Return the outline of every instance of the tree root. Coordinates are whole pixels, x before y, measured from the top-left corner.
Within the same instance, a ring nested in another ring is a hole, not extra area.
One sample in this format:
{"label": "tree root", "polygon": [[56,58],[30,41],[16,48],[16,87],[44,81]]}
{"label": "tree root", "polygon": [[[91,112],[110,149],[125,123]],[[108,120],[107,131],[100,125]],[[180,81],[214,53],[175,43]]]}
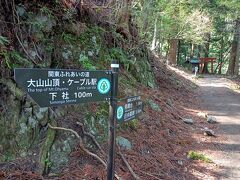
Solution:
{"label": "tree root", "polygon": [[78,122],[77,123],[80,127],[83,134],[84,135],[90,138],[95,145],[101,152],[103,155],[106,155],[104,151],[103,150],[100,145],[92,134],[88,133],[84,130],[84,127],[82,123]]}
{"label": "tree root", "polygon": [[126,159],[121,151],[119,146],[117,145],[119,152],[118,153],[121,157],[123,161],[127,167],[131,174],[136,180],[140,180],[140,177],[135,173],[130,165]]}
{"label": "tree root", "polygon": [[62,130],[72,132],[78,139],[82,140],[80,136],[79,136],[77,132],[71,129],[59,127],[55,127],[53,126],[49,123],[48,122],[48,127],[52,129],[58,130]]}
{"label": "tree root", "polygon": [[[107,165],[105,161],[97,155],[91,152],[87,149],[84,146],[83,141],[80,135],[75,131],[71,129],[60,127],[54,127],[50,125],[52,124],[48,123],[48,127],[55,130],[61,130],[70,132],[74,134],[79,140],[79,142],[81,150],[82,150],[88,155],[94,158],[100,162],[106,169],[107,167]],[[115,178],[118,179],[122,179],[116,174],[115,173]],[[94,137],[92,135],[88,137],[92,137],[95,141],[95,143],[97,142]],[[101,151],[103,151],[99,144],[97,143],[97,146],[99,146]],[[83,131],[85,135],[88,134],[89,136],[89,133],[87,133],[84,131]],[[83,130],[83,125],[82,128]]]}

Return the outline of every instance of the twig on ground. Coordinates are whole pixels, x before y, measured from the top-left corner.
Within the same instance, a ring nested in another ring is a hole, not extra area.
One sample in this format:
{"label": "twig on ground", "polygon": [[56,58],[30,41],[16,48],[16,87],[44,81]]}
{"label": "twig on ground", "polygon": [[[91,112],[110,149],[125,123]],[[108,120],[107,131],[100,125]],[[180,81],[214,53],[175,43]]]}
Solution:
{"label": "twig on ground", "polygon": [[125,164],[133,177],[137,180],[140,180],[140,177],[135,173],[130,165],[126,159],[121,151],[119,146],[117,145],[119,152],[118,152],[122,159]]}

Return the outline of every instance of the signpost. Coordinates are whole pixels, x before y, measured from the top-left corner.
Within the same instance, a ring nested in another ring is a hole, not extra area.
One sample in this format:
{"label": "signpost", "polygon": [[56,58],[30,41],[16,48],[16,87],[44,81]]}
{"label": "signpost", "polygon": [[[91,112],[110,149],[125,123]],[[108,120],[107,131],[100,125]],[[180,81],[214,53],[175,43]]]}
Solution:
{"label": "signpost", "polygon": [[108,100],[111,95],[111,71],[81,71],[77,70],[45,69],[15,69],[14,72],[15,80],[32,98],[40,107],[44,107],[64,105],[84,103],[90,102],[103,101]]}
{"label": "signpost", "polygon": [[119,64],[114,61],[111,65],[111,70],[99,71],[85,71],[62,69],[44,69],[22,68],[18,68],[14,69],[14,78],[18,85],[25,90],[36,103],[41,107],[45,107],[65,105],[93,102],[102,101],[110,101],[109,112],[109,151],[107,173],[107,180],[114,180],[115,170],[115,163],[116,127],[116,122],[125,122],[136,118],[143,110],[143,103],[140,96],[127,97],[127,98],[117,100],[118,86],[118,78]]}
{"label": "signpost", "polygon": [[117,118],[118,122],[125,122],[136,118],[143,110],[143,103],[140,96],[132,96],[134,97],[129,97],[122,99],[118,100],[117,114]]}
{"label": "signpost", "polygon": [[117,101],[116,101],[118,90],[118,79],[119,63],[118,65],[115,61],[111,64],[112,74],[112,92],[110,101],[109,114],[109,150],[108,157],[107,174],[107,178],[108,180],[112,180],[114,179],[115,169],[115,155],[116,137],[116,115]]}

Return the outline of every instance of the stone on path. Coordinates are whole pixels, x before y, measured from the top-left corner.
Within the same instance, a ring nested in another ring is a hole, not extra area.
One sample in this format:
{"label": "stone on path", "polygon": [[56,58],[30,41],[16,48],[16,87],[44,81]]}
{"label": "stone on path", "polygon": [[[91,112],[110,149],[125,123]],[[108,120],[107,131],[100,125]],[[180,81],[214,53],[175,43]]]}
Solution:
{"label": "stone on path", "polygon": [[203,112],[200,112],[196,115],[203,118],[206,118],[207,116],[207,114]]}
{"label": "stone on path", "polygon": [[149,105],[152,110],[160,112],[162,111],[160,105],[156,103],[151,99],[149,99],[148,102]]}
{"label": "stone on path", "polygon": [[178,164],[182,166],[183,165],[183,161],[182,160],[178,160]]}
{"label": "stone on path", "polygon": [[211,124],[213,124],[217,123],[217,121],[216,117],[210,116],[207,117],[207,122]]}
{"label": "stone on path", "polygon": [[192,125],[194,121],[192,120],[194,119],[185,119],[184,117],[183,122],[187,124],[191,124]]}
{"label": "stone on path", "polygon": [[207,136],[215,136],[214,131],[210,129],[209,130],[206,126],[206,128],[204,128],[204,135]]}

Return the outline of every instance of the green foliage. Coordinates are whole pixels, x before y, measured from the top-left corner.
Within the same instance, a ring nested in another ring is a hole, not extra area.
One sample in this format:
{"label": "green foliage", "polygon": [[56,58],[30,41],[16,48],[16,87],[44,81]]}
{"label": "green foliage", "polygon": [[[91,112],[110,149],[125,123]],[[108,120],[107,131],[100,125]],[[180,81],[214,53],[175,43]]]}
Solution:
{"label": "green foliage", "polygon": [[53,43],[48,41],[48,40],[45,39],[45,50],[48,52],[52,52],[53,51],[54,47]]}
{"label": "green foliage", "polygon": [[204,78],[204,75],[198,75],[197,78]]}
{"label": "green foliage", "polygon": [[124,49],[116,48],[112,48],[109,53],[111,58],[111,59],[118,60],[119,60],[120,63],[123,64],[125,69],[128,70],[129,70],[130,66],[134,64],[134,62],[131,58],[130,60],[124,51],[122,50]]}
{"label": "green foliage", "polygon": [[53,165],[49,158],[46,158],[45,161],[45,168],[48,169]]}
{"label": "green foliage", "polygon": [[130,121],[125,124],[128,125],[129,128],[133,130],[137,130],[139,126],[139,121],[136,119],[134,119]]}
{"label": "green foliage", "polygon": [[109,104],[107,103],[101,103],[100,105],[99,103],[99,108],[97,112],[96,111],[96,116],[99,117],[108,117],[109,113]]}
{"label": "green foliage", "polygon": [[126,129],[130,129],[136,131],[138,129],[139,125],[139,121],[136,119],[132,119],[134,120],[131,120],[127,122],[122,123],[119,125],[119,129],[125,130]]}
{"label": "green foliage", "polygon": [[0,162],[9,162],[15,159],[15,157],[13,153],[6,153],[1,157],[0,155]]}
{"label": "green foliage", "polygon": [[236,19],[239,18],[240,14],[240,1],[236,1],[232,0],[234,1],[223,0],[219,0],[217,1],[216,2],[217,6],[224,7],[222,8],[226,10],[225,11],[224,15],[226,15],[230,18],[232,19]]}
{"label": "green foliage", "polygon": [[17,67],[24,66],[29,66],[31,63],[25,58],[17,51],[13,50],[14,51],[10,51],[2,50],[4,51],[0,52],[0,55],[3,56],[3,63],[5,63],[9,69],[13,69]]}
{"label": "green foliage", "polygon": [[63,32],[61,36],[62,40],[67,43],[70,44],[76,44],[78,39],[77,38],[75,35],[69,33]]}
{"label": "green foliage", "polygon": [[85,32],[81,34],[78,40],[84,45],[87,45],[88,47],[89,48],[96,47],[96,45],[101,45],[102,38],[101,40],[103,33],[106,31],[102,28],[97,26],[92,26],[94,27],[89,27],[84,31]]}
{"label": "green foliage", "polygon": [[53,17],[52,12],[48,7],[44,6],[41,8],[40,7],[40,12],[43,14],[48,16],[49,17]]}
{"label": "green foliage", "polygon": [[212,163],[214,162],[203,154],[193,151],[189,151],[187,156],[189,159],[196,160],[200,160],[208,163]]}
{"label": "green foliage", "polygon": [[[47,132],[47,136],[44,143],[41,147],[40,158],[40,169],[41,173],[44,173],[44,171],[46,172],[51,164],[50,160],[48,159],[49,153],[50,150],[53,144],[55,138],[56,132],[57,131],[49,128]],[[58,125],[57,124],[56,121],[52,119],[49,123],[54,126]]]}
{"label": "green foliage", "polygon": [[79,59],[80,64],[82,65],[84,69],[89,70],[96,70],[96,67],[93,65],[88,57],[89,56],[87,56],[84,54],[80,54]]}
{"label": "green foliage", "polygon": [[0,35],[0,47],[3,46],[5,46],[9,44],[9,40],[5,37]]}
{"label": "green foliage", "polygon": [[11,69],[10,60],[10,58],[8,52],[5,50],[4,50],[0,52],[0,54],[3,58],[3,63],[5,63],[9,69]]}
{"label": "green foliage", "polygon": [[126,55],[123,51],[122,49],[116,48],[112,48],[110,52],[110,54],[111,58],[121,60],[119,61],[123,61],[127,59]]}
{"label": "green foliage", "polygon": [[3,58],[3,62],[8,66],[6,67],[11,68],[10,61],[10,57],[7,50],[6,51],[6,47],[9,43],[9,40],[5,37],[0,35],[0,56],[4,57]]}
{"label": "green foliage", "polygon": [[204,12],[202,12],[197,9],[193,11],[185,18],[187,23],[184,25],[186,29],[182,34],[182,36],[183,38],[196,44],[200,44],[204,42],[205,40],[205,36],[206,34],[211,32],[212,28],[212,24],[211,22],[210,15],[209,15]]}
{"label": "green foliage", "polygon": [[150,46],[154,48],[154,42],[155,44],[155,50],[166,56],[169,51],[169,39],[179,39],[183,40],[197,44],[202,44],[206,41],[205,38],[205,34],[211,32],[213,28],[211,18],[211,14],[203,11],[200,2],[184,0],[177,1],[175,0],[165,1],[167,0],[161,0],[143,1],[135,0],[135,3],[133,5],[133,12],[135,16],[140,27],[140,34],[143,39],[147,41]]}

